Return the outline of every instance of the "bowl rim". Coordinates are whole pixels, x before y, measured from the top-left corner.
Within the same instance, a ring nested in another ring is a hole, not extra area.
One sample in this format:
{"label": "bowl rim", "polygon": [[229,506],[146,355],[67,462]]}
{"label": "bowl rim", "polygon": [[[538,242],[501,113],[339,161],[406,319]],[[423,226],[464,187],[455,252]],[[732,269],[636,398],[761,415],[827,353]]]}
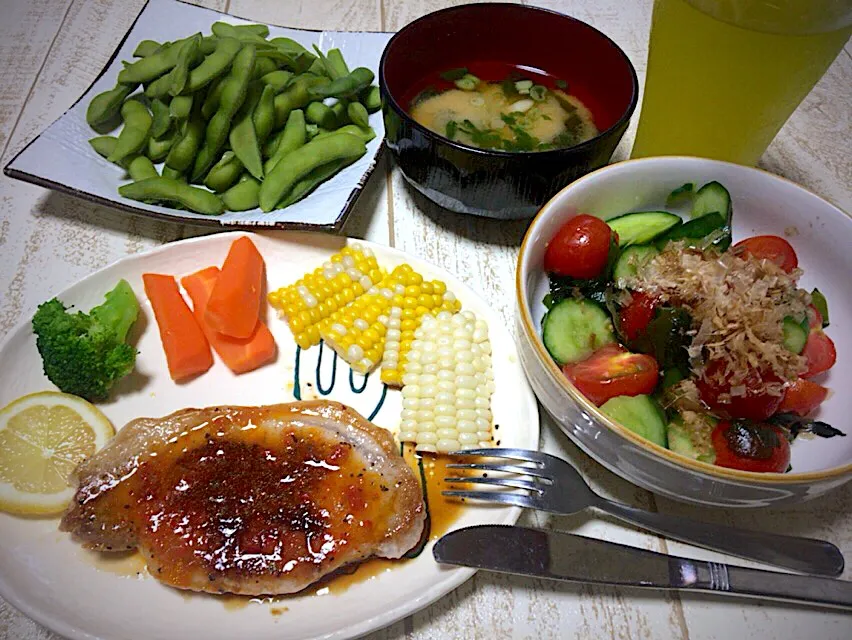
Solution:
{"label": "bowl rim", "polygon": [[[463,152],[499,158],[554,158],[567,152],[585,151],[628,124],[638,104],[639,90],[638,78],[634,65],[623,49],[610,37],[590,24],[564,13],[541,7],[499,2],[483,2],[449,7],[425,14],[402,27],[386,44],[380,59],[378,79],[381,92],[386,96],[393,109],[413,128],[417,130],[433,143],[441,143]],[[495,149],[486,149],[457,142],[427,128],[412,118],[406,109],[402,107],[387,86],[385,79],[385,68],[389,51],[396,40],[409,29],[422,22],[441,14],[472,10],[476,10],[499,7],[503,10],[507,7],[518,10],[549,14],[571,21],[591,30],[611,45],[626,64],[631,76],[631,97],[628,105],[619,118],[609,127],[588,140],[571,146],[538,151],[507,151]]]}
{"label": "bowl rim", "polygon": [[648,164],[666,160],[707,161],[765,175],[771,179],[780,180],[816,198],[845,217],[852,219],[851,215],[800,185],[786,178],[762,169],[712,159],[689,156],[672,155],[630,159],[606,165],[579,178],[562,189],[543,205],[531,222],[522,240],[516,264],[515,293],[522,326],[540,362],[544,363],[545,371],[575,403],[612,431],[648,452],[653,454],[674,465],[718,479],[742,481],[761,484],[788,484],[831,479],[852,473],[852,462],[820,471],[780,473],[770,473],[743,471],[714,465],[689,458],[645,439],[605,415],[578,390],[562,373],[548,353],[535,327],[529,306],[523,293],[525,287],[522,269],[523,260],[534,229],[539,223],[544,214],[563,193],[612,168],[634,163]]}

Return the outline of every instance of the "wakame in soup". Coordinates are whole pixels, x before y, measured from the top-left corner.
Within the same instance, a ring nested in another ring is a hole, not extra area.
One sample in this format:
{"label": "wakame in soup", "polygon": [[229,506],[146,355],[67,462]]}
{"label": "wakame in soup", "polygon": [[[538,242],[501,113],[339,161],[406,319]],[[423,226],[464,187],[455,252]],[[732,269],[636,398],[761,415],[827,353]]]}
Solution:
{"label": "wakame in soup", "polygon": [[490,82],[481,79],[463,67],[440,73],[440,79],[418,93],[411,102],[410,115],[421,125],[452,140],[480,148],[524,152],[570,147],[590,139],[599,134],[591,114],[579,99],[568,92],[567,82],[556,80],[550,88],[513,69],[501,82]]}

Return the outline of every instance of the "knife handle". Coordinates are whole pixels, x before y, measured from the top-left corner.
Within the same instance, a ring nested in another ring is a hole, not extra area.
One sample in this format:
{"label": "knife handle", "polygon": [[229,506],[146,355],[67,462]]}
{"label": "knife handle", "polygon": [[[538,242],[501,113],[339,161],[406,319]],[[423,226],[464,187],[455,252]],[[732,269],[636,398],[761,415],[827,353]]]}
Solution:
{"label": "knife handle", "polygon": [[820,577],[778,573],[716,563],[694,561],[681,558],[671,557],[670,562],[671,581],[673,588],[742,595],[790,602],[816,604],[835,608],[848,609],[852,608],[852,582]]}
{"label": "knife handle", "polygon": [[664,514],[647,511],[601,498],[594,503],[595,507],[615,517],[638,525],[666,537],[728,554],[761,562],[805,573],[832,576],[840,576],[844,567],[844,558],[836,546],[826,541],[745,530]]}

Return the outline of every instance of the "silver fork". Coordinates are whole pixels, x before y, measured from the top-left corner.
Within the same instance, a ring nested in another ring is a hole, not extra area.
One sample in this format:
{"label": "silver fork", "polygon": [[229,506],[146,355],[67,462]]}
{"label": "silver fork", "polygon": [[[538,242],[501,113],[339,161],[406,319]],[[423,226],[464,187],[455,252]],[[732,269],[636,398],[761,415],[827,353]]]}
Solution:
{"label": "silver fork", "polygon": [[517,506],[566,515],[591,507],[666,537],[717,551],[806,573],[833,576],[841,575],[844,567],[844,558],[836,546],[826,541],[745,530],[648,511],[606,499],[595,493],[571,464],[557,457],[538,451],[503,448],[488,448],[453,452],[453,456],[476,456],[509,460],[509,463],[480,462],[448,464],[448,468],[496,472],[512,475],[496,477],[446,477],[447,483],[472,483],[524,491],[520,492],[456,490],[443,491],[444,495]]}

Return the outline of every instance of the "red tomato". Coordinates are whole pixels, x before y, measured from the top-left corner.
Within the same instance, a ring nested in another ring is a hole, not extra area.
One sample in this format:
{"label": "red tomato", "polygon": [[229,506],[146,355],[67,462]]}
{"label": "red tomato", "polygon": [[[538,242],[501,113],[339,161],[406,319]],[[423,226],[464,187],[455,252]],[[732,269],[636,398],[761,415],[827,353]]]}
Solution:
{"label": "red tomato", "polygon": [[643,333],[653,318],[658,303],[657,299],[644,292],[631,292],[631,302],[621,309],[619,316],[620,327],[623,334],[628,341],[634,340]]}
{"label": "red tomato", "polygon": [[716,454],[715,465],[746,471],[783,473],[788,469],[790,461],[790,444],[784,431],[777,426],[761,423],[753,424],[737,422],[720,421],[710,437]]}
{"label": "red tomato", "polygon": [[786,388],[784,396],[778,411],[780,413],[791,412],[803,417],[809,415],[826,399],[829,389],[816,383],[801,378],[793,382]]}
{"label": "red tomato", "polygon": [[821,330],[812,330],[809,334],[803,350],[801,354],[806,358],[808,366],[807,370],[801,377],[809,378],[829,370],[836,363],[836,351],[835,346],[830,337]]}
{"label": "red tomato", "polygon": [[763,385],[768,382],[783,382],[780,378],[769,372],[758,375],[757,371],[752,370],[748,372],[742,383],[746,390],[744,395],[731,396],[727,402],[721,402],[718,396],[730,393],[730,384],[720,384],[715,381],[715,374],[724,368],[724,364],[720,361],[713,361],[708,364],[705,374],[696,381],[700,399],[714,411],[727,417],[746,419],[757,421],[765,420],[775,413],[782,400],[782,395],[775,396],[763,391]]}
{"label": "red tomato", "polygon": [[599,349],[584,361],[567,365],[562,369],[566,376],[589,400],[598,407],[611,398],[623,395],[632,396],[651,393],[657,384],[659,373],[657,363],[653,357],[642,354],[633,354],[626,351],[618,344],[609,344]]}
{"label": "red tomato", "polygon": [[823,326],[823,318],[819,310],[812,304],[808,306],[807,313],[808,322],[810,330],[821,330]]}
{"label": "red tomato", "polygon": [[739,252],[743,256],[750,256],[771,261],[781,267],[785,272],[789,273],[799,265],[796,253],[790,243],[781,237],[770,235],[756,236],[742,240],[734,245],[734,250]]}
{"label": "red tomato", "polygon": [[585,214],[580,214],[567,221],[559,230],[547,247],[544,258],[544,267],[546,272],[578,279],[592,279],[601,274],[606,264],[613,235],[609,225],[599,218]]}

